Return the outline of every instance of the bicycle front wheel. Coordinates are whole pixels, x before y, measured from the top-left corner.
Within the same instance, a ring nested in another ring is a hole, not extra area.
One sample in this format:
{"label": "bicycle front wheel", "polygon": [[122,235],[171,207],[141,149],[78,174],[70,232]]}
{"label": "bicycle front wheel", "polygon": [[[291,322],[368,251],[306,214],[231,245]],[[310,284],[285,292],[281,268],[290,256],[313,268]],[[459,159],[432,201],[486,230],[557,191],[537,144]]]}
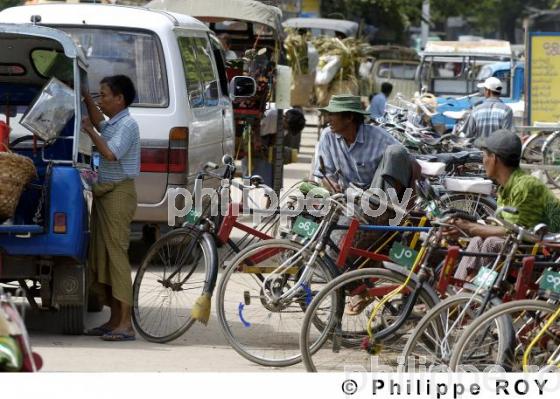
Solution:
{"label": "bicycle front wheel", "polygon": [[[218,320],[229,343],[241,356],[260,365],[280,367],[296,364],[301,360],[298,341],[305,310],[314,296],[328,281],[332,280],[334,271],[320,259],[306,269],[306,265],[311,255],[311,251],[303,251],[300,244],[286,240],[267,240],[247,247],[235,257],[225,271],[218,287],[216,302]],[[285,299],[281,296],[292,289],[294,293],[293,297]],[[288,266],[277,273],[277,268],[284,263]],[[305,270],[309,273],[301,282],[300,279]]]}
{"label": "bicycle front wheel", "polygon": [[[422,367],[424,371],[444,371],[448,369],[451,356],[454,347],[462,333],[477,316],[484,301],[482,296],[464,293],[451,296],[439,303],[423,317],[408,339],[402,353],[405,368],[410,372],[418,371],[416,367]],[[511,336],[511,327],[504,318],[498,318],[497,323],[497,332],[501,337]],[[502,347],[497,349],[504,354],[507,348]],[[493,306],[500,303],[496,300],[492,300]],[[501,342],[508,342],[509,338],[504,338]]]}
{"label": "bicycle front wheel", "polygon": [[[558,305],[538,300],[520,300],[503,304],[488,311],[475,320],[464,332],[456,345],[451,358],[450,367],[456,371],[476,371],[480,372],[493,370],[502,371],[522,371],[522,360],[525,350],[543,327],[550,316],[556,312]],[[544,334],[531,351],[529,365],[537,368],[546,366],[553,353],[558,349],[560,342],[560,325],[558,321]],[[498,318],[507,318],[511,324],[513,337],[512,342],[503,342],[503,337],[496,330]],[[510,348],[506,356],[497,348],[504,347]]]}
{"label": "bicycle front wheel", "polygon": [[[411,279],[405,288],[381,307],[378,314],[370,321],[370,316],[383,297],[402,285],[406,280],[407,276],[396,271],[379,268],[373,268],[353,271],[339,276],[324,287],[314,299],[306,313],[300,336],[300,348],[306,369],[313,372],[341,372],[350,370],[363,371],[377,371],[383,366],[397,367],[399,361],[398,357],[409,333],[427,310],[435,305],[435,298],[424,288],[420,288],[417,297],[408,310],[405,306],[416,286],[416,282]],[[367,329],[369,322],[373,335],[373,339],[376,349],[371,351],[367,345],[373,342],[368,337]],[[390,328],[397,330],[392,334],[380,339],[375,339]],[[333,298],[341,298],[342,306],[330,306]],[[327,324],[317,326],[316,319],[329,321]],[[399,319],[406,310],[411,311],[406,319]],[[319,338],[326,335],[327,339]]]}
{"label": "bicycle front wheel", "polygon": [[133,285],[133,323],[140,335],[150,342],[163,343],[171,341],[183,335],[195,321],[191,316],[191,311],[193,306],[202,293],[211,268],[218,268],[211,262],[217,262],[216,248],[209,245],[208,241],[203,239],[202,233],[193,226],[188,226],[172,231],[163,236],[150,248],[136,274]]}

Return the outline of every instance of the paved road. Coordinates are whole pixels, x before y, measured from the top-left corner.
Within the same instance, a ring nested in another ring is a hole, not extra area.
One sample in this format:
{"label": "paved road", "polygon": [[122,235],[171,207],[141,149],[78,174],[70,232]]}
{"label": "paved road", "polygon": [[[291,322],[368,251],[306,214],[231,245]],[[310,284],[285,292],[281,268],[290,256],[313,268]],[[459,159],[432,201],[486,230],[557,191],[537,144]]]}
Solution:
{"label": "paved road", "polygon": [[[196,324],[182,337],[171,343],[162,345],[150,343],[139,337],[135,342],[112,343],[103,341],[95,337],[61,335],[56,330],[56,324],[44,314],[29,314],[27,318],[34,350],[43,356],[45,371],[83,371],[87,372],[122,371],[265,371],[271,370],[251,363],[240,356],[228,345],[212,311],[212,317],[207,326]],[[308,127],[303,132],[301,149],[298,163],[286,165],[284,187],[289,187],[298,180],[307,176],[317,137],[316,127]],[[87,326],[92,327],[100,324],[108,318],[108,309],[101,313],[89,313],[87,319]],[[302,371],[301,365],[285,369],[279,369],[274,371]]]}

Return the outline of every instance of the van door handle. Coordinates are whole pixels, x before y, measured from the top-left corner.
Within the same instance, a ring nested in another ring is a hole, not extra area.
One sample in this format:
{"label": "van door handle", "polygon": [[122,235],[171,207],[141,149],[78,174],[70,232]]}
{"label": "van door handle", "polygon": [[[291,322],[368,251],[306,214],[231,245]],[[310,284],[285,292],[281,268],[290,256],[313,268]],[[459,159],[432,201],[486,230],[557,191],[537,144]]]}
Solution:
{"label": "van door handle", "polygon": [[225,117],[226,113],[226,109],[224,108],[222,108],[222,116]]}

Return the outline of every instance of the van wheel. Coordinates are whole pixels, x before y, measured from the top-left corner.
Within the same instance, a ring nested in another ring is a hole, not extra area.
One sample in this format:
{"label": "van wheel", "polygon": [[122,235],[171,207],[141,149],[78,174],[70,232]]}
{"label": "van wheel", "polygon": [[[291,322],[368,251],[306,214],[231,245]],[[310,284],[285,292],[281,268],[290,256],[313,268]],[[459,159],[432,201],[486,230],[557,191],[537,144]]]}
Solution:
{"label": "van wheel", "polygon": [[62,305],[59,310],[62,320],[62,330],[63,334],[72,335],[79,335],[83,334],[84,328],[85,310],[84,305]]}

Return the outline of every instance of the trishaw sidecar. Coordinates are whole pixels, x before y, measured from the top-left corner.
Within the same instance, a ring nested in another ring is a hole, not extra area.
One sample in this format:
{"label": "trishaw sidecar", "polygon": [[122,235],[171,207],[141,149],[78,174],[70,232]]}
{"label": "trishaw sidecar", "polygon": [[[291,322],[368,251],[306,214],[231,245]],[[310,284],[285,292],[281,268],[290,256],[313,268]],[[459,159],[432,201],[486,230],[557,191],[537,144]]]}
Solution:
{"label": "trishaw sidecar", "polygon": [[[10,151],[30,158],[37,171],[37,178],[25,186],[14,215],[6,220],[0,220],[0,284],[9,289],[21,286],[32,307],[51,312],[60,319],[63,333],[80,334],[83,330],[86,296],[85,265],[89,235],[88,214],[85,186],[81,177],[81,169],[88,169],[91,157],[91,144],[80,131],[81,114],[80,103],[80,81],[86,78],[86,59],[67,34],[54,29],[30,24],[0,24],[0,116],[9,127]],[[61,92],[47,94],[46,87],[54,82],[66,92],[66,106],[69,111],[63,116],[53,104],[60,100]],[[51,122],[60,127],[48,137],[40,131],[42,124]],[[49,100],[42,103],[37,99],[41,93]],[[0,191],[6,182],[0,179]]]}

